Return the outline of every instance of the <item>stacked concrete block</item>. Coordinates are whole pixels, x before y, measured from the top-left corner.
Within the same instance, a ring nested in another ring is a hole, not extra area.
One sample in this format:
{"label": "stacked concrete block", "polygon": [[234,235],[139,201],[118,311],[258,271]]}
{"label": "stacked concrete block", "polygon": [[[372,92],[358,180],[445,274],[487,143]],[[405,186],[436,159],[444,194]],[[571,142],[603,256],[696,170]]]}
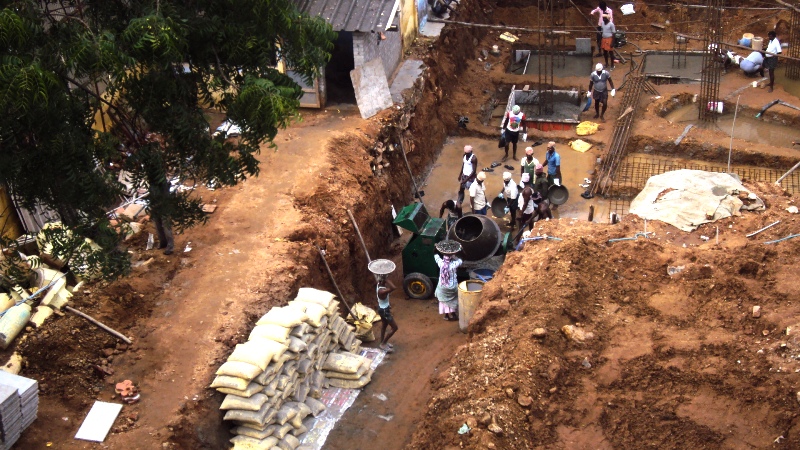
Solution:
{"label": "stacked concrete block", "polygon": [[[211,387],[227,395],[220,408],[226,411],[224,420],[234,423],[232,443],[235,449],[297,449],[312,424],[313,419],[326,408],[320,400],[323,388],[350,383],[348,387],[363,387],[371,377],[370,360],[357,355],[361,343],[338,312],[339,302],[328,292],[302,287],[295,299],[286,306],[273,308],[258,321],[245,343],[237,345],[225,364],[220,367]],[[347,361],[345,372],[340,376],[335,361]]]}
{"label": "stacked concrete block", "polygon": [[0,436],[1,440],[0,445],[3,449],[10,449],[19,438],[22,432],[30,426],[37,417],[38,409],[38,383],[34,380],[5,372],[0,371]]}

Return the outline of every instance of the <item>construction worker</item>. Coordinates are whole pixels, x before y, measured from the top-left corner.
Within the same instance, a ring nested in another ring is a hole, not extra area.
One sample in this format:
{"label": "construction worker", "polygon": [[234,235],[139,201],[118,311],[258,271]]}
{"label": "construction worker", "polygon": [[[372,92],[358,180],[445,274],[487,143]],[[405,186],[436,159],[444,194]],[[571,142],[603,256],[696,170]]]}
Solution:
{"label": "construction worker", "polygon": [[486,180],[486,173],[482,171],[477,174],[476,181],[469,186],[470,200],[470,204],[474,214],[486,215],[488,205],[485,192],[486,188],[484,181]]}
{"label": "construction worker", "polygon": [[[604,121],[604,114],[607,108],[608,94],[608,86],[612,87],[610,94],[613,97],[615,93],[614,83],[609,72],[604,69],[602,64],[598,63],[595,68],[595,72],[592,72],[590,76],[590,82],[587,93],[587,98],[591,96],[594,100],[596,113],[594,117],[596,119],[599,117],[601,121]],[[602,102],[602,111],[599,109]]]}
{"label": "construction worker", "polygon": [[515,227],[515,221],[518,204],[519,188],[512,178],[512,174],[509,172],[503,172],[503,182],[504,180],[503,190],[500,195],[506,202],[511,218],[509,225],[513,231]]}
{"label": "construction worker", "polygon": [[461,169],[458,176],[458,180],[460,185],[458,192],[458,198],[456,204],[461,205],[464,200],[464,193],[465,189],[469,189],[475,179],[477,174],[478,160],[477,156],[473,152],[473,147],[467,144],[464,148],[464,152]]}
{"label": "construction worker", "polygon": [[525,120],[525,114],[523,113],[518,105],[514,105],[511,110],[506,112],[504,118],[502,125],[503,130],[502,131],[505,137],[505,153],[504,160],[508,159],[509,144],[513,144],[513,158],[517,159],[517,145],[519,138],[520,131],[527,134],[527,130]]}
{"label": "construction worker", "polygon": [[526,156],[522,158],[520,162],[521,168],[521,174],[528,173],[531,180],[533,180],[534,175],[536,166],[540,165],[540,161],[533,156],[533,147],[528,146],[525,150]]}

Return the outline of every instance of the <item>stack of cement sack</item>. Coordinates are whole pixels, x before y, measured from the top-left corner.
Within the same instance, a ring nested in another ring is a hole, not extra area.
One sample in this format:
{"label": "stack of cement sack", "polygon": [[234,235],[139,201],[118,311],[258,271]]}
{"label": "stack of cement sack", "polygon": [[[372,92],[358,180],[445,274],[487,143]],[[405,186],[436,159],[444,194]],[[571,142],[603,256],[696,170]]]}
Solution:
{"label": "stack of cement sack", "polygon": [[312,420],[326,408],[319,400],[323,388],[350,382],[353,387],[363,387],[370,379],[369,360],[358,355],[361,342],[355,338],[353,331],[341,317],[333,294],[309,288],[301,288],[296,298],[286,306],[273,308],[258,321],[246,343],[237,345],[227,361],[219,369],[211,387],[227,395],[219,409],[226,410],[225,419],[237,425],[231,431],[236,435],[231,441],[236,449],[296,449],[311,425]]}

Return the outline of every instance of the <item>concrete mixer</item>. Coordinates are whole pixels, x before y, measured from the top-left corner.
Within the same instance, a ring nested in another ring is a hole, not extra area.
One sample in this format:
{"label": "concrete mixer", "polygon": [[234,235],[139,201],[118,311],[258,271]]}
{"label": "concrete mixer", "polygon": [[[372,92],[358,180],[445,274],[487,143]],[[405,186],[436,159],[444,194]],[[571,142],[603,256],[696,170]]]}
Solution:
{"label": "concrete mixer", "polygon": [[459,281],[468,279],[470,270],[485,268],[496,269],[501,264],[510,240],[510,235],[502,232],[497,224],[488,216],[468,214],[455,221],[449,230],[445,219],[430,217],[423,203],[413,203],[404,207],[398,214],[393,223],[398,226],[412,233],[412,237],[405,246],[402,252],[403,273],[404,277],[403,288],[408,297],[418,299],[430,298],[438,281],[439,268],[434,259],[436,243],[446,239],[454,240],[461,244],[462,250],[457,256],[464,261],[457,273]]}

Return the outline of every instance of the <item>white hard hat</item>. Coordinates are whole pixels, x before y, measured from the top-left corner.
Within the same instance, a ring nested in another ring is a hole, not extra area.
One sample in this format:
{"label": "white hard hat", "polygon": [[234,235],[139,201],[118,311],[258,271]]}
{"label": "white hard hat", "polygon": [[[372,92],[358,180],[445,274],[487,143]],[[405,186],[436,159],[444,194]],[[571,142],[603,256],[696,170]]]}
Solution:
{"label": "white hard hat", "polygon": [[600,63],[598,63],[597,65],[596,63],[595,70],[600,71],[598,70],[603,70],[603,65]]}
{"label": "white hard hat", "polygon": [[503,179],[504,180],[509,180],[512,178],[512,174],[511,173],[506,171],[505,173],[504,171],[502,175]]}

